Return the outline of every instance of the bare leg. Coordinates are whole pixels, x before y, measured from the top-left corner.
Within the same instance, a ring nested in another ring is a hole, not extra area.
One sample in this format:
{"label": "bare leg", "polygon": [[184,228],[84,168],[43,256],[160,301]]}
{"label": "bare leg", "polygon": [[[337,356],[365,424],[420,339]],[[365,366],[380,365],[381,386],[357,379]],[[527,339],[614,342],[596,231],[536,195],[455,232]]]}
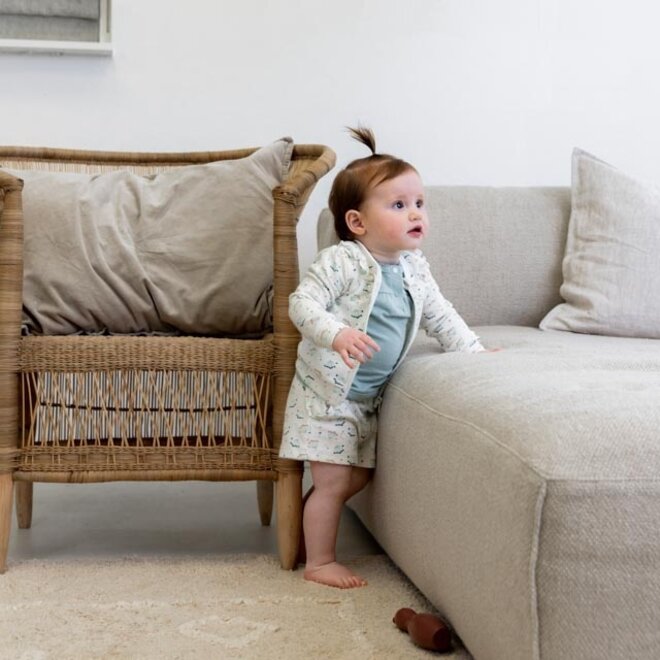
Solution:
{"label": "bare leg", "polygon": [[352,467],[350,487],[347,499],[349,499],[363,489],[371,479],[373,475],[373,469],[354,466]]}
{"label": "bare leg", "polygon": [[[307,560],[306,549],[305,544],[304,525],[300,536],[300,540],[298,552],[297,563],[301,564],[305,564]],[[303,508],[303,519],[304,517],[304,508],[308,499],[314,490],[314,486],[312,485],[305,494],[303,498],[302,504]]]}
{"label": "bare leg", "polygon": [[[355,494],[364,488],[373,475],[373,469],[369,468],[356,467],[352,467],[351,478],[347,500]],[[298,563],[304,564],[307,560],[304,529],[303,529],[301,535],[298,553]],[[308,490],[303,499],[303,517],[304,515],[304,506],[315,488],[313,484]]]}
{"label": "bare leg", "polygon": [[340,588],[352,588],[366,585],[366,581],[335,561],[335,549],[341,509],[346,500],[365,486],[371,475],[371,469],[317,462],[310,462],[314,487],[309,494],[303,513],[303,526],[307,556],[306,568],[304,574],[305,579]]}

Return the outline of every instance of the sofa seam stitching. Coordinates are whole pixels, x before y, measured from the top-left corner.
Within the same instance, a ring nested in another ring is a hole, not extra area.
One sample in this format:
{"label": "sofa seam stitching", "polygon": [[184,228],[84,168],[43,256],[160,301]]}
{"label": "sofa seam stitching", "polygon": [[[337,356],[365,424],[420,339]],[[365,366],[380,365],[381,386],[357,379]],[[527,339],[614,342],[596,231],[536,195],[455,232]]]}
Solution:
{"label": "sofa seam stitching", "polygon": [[660,478],[587,478],[553,477],[533,466],[523,457],[514,450],[497,439],[494,435],[472,422],[439,411],[423,401],[407,392],[396,385],[389,383],[388,389],[392,388],[412,401],[417,403],[435,415],[469,427],[479,432],[507,453],[515,457],[531,472],[550,484],[559,484],[566,483],[570,484],[591,483],[605,484],[610,483],[660,483]]}
{"label": "sofa seam stitching", "polygon": [[449,415],[441,412],[395,385],[391,383],[387,387],[393,389],[425,408],[436,415],[466,426],[476,430],[489,439],[501,449],[518,459],[524,466],[534,474],[544,480],[552,480],[550,477],[531,465],[521,456],[511,448],[505,445],[489,432],[472,422]]}
{"label": "sofa seam stitching", "polygon": [[540,546],[540,539],[543,515],[547,494],[547,481],[542,481],[538,492],[535,510],[534,533],[532,546],[530,550],[530,563],[529,567],[530,585],[530,613],[532,620],[532,651],[534,660],[540,660],[540,612],[538,588],[538,577]]}

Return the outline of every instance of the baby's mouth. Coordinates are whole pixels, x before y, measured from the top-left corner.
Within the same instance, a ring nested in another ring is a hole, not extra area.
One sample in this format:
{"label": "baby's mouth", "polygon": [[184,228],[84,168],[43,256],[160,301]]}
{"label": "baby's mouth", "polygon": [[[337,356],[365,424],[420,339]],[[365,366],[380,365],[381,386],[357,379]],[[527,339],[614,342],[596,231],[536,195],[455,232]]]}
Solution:
{"label": "baby's mouth", "polygon": [[407,232],[408,234],[409,235],[415,238],[420,238],[423,234],[423,232],[422,227],[415,227]]}

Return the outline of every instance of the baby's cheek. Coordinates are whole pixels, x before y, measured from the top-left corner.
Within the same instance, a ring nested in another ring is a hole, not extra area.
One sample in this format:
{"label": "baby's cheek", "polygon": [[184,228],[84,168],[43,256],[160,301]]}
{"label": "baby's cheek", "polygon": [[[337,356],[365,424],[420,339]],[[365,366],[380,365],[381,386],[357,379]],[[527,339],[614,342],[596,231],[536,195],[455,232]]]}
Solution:
{"label": "baby's cheek", "polygon": [[398,224],[400,225],[390,227],[387,233],[389,240],[399,240],[403,232],[407,230],[404,224]]}

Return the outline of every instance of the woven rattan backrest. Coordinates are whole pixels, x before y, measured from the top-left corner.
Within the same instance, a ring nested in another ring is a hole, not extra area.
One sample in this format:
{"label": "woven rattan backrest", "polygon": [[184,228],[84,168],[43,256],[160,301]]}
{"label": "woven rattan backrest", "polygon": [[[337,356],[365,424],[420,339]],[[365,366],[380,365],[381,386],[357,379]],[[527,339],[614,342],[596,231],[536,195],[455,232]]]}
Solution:
{"label": "woven rattan backrest", "polygon": [[180,166],[240,158],[249,155],[253,150],[183,153],[177,154],[102,152],[12,147],[0,148],[0,162],[2,166],[19,170],[29,170],[96,174],[121,169],[125,169],[140,175],[151,175]]}
{"label": "woven rattan backrest", "polygon": [[[120,169],[125,169],[140,175],[149,175],[182,166],[203,163],[244,158],[253,153],[256,149],[243,149],[239,150],[179,153],[108,152],[16,147],[0,147],[0,165],[12,169],[95,174]],[[292,163],[287,180],[293,179],[312,162],[317,159],[319,154],[311,152],[308,146],[295,147]]]}

